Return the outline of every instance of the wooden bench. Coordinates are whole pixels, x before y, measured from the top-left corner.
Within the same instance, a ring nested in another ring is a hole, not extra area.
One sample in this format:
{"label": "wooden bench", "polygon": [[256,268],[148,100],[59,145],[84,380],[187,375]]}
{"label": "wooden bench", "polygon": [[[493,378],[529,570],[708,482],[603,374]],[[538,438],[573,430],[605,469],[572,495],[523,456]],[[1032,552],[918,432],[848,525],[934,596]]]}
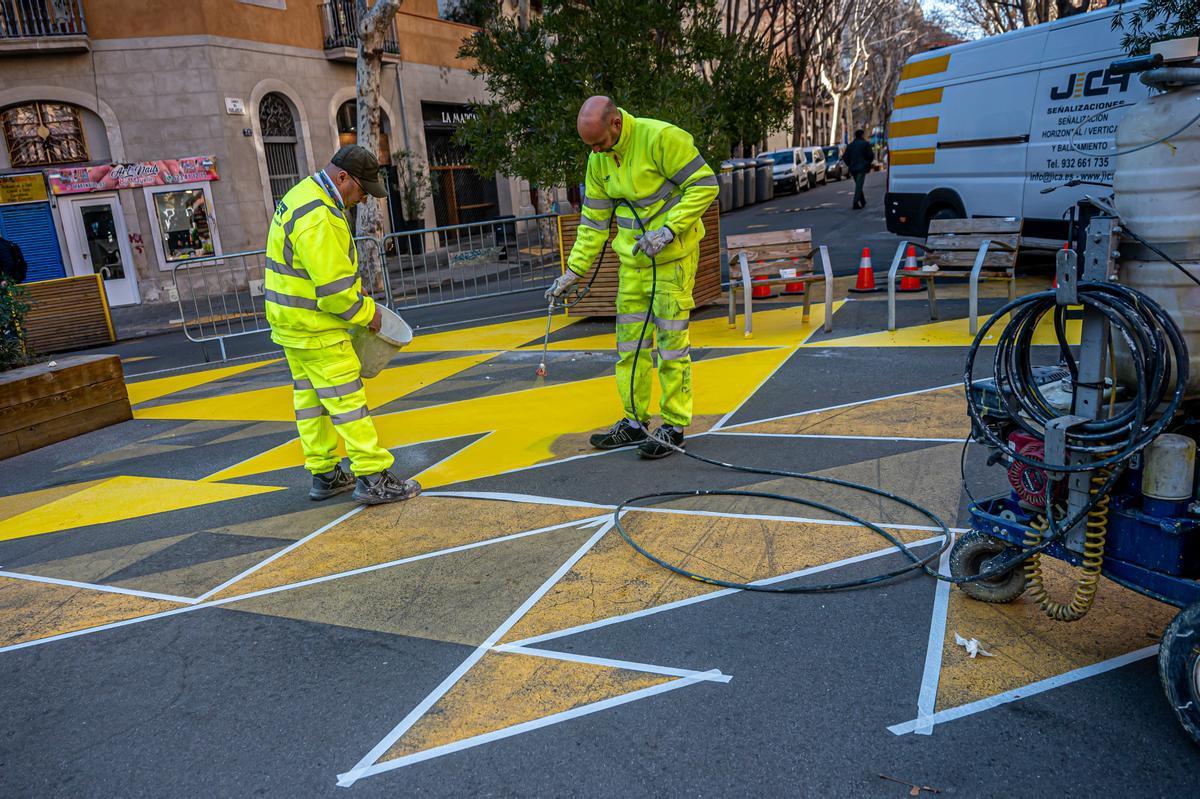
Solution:
{"label": "wooden bench", "polygon": [[[972,334],[977,333],[978,299],[978,285],[980,281],[1003,281],[1007,283],[1009,300],[1015,299],[1017,259],[1022,250],[1052,250],[1063,243],[1046,240],[1022,238],[1022,220],[1014,218],[974,218],[972,219],[932,220],[926,243],[901,241],[888,271],[888,331],[896,330],[895,298],[898,278],[907,277],[925,281],[931,319],[938,320],[936,283],[939,278],[969,278],[969,329]],[[914,272],[901,270],[909,245],[923,252],[923,267]]]}
{"label": "wooden bench", "polygon": [[[802,321],[807,322],[810,316],[810,284],[824,281],[826,307],[824,328],[827,332],[832,330],[832,304],[833,276],[827,246],[812,248],[811,229],[802,228],[751,234],[729,235],[726,240],[730,272],[729,305],[729,327],[736,327],[736,294],[741,289],[744,300],[745,337],[752,337],[752,295],[755,286],[804,283]],[[820,254],[822,270],[820,274],[814,273],[813,257]]]}

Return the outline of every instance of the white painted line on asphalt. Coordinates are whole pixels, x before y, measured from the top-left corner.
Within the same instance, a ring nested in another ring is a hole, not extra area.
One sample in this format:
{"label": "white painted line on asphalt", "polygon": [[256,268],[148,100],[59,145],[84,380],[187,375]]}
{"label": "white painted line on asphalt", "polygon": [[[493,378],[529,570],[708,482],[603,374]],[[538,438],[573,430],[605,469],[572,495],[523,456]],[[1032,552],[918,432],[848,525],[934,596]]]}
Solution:
{"label": "white painted line on asphalt", "polygon": [[[635,701],[703,682],[700,678],[685,677],[620,696],[585,705],[555,714],[406,756],[370,766],[355,774],[355,780],[397,769],[442,756],[553,725]],[[338,785],[345,788],[353,782],[345,784],[339,779]]]}
{"label": "white painted line on asphalt", "polygon": [[528,655],[550,659],[609,667],[676,677],[689,677],[714,682],[727,683],[732,679],[731,675],[726,675],[717,670],[702,672],[694,670],[672,668],[658,665],[605,658],[520,646],[512,644],[504,644],[492,648],[496,652]]}
{"label": "white painted line on asphalt", "polygon": [[856,401],[815,409],[797,412],[740,423],[722,429],[731,430],[752,425],[785,419],[843,409],[892,399],[896,399],[940,390],[955,387],[961,387],[961,383],[949,384]]}
{"label": "white painted line on asphalt", "polygon": [[[936,584],[924,669],[918,700],[918,724],[914,731],[918,734],[932,735],[933,722],[928,721],[934,712],[940,675],[947,618],[948,601],[952,583],[939,579]],[[940,558],[938,568],[939,574],[948,574],[950,550],[948,547]]]}
{"label": "white painted line on asphalt", "polygon": [[[940,724],[971,715],[1111,671],[1156,655],[1160,647],[1156,644],[1098,663],[1077,669],[990,697],[960,706],[939,711],[925,720],[928,724]],[[915,719],[910,721],[890,726],[888,730],[897,736],[915,732],[922,719]]]}
{"label": "white painted line on asphalt", "polygon": [[[735,407],[719,419],[716,424],[712,426],[708,432],[712,433],[722,429],[727,421],[731,418],[748,402],[755,396],[758,392],[798,351],[800,345],[795,345],[791,350],[770,373],[765,376]],[[694,439],[699,436],[689,436]]]}
{"label": "white painted line on asphalt", "polygon": [[500,492],[454,491],[435,491],[423,492],[423,496],[434,497],[448,497],[500,501],[570,507],[610,509],[616,506],[581,501],[518,493]]}
{"label": "white painted line on asphalt", "polygon": [[[629,621],[738,593],[743,589],[727,588],[626,614],[596,621],[512,642],[511,646],[525,647],[611,625]],[[827,571],[897,553],[899,548],[890,547],[860,555],[753,582],[752,585],[769,585]],[[941,542],[944,537],[940,535],[908,544],[911,549]]]}
{"label": "white painted line on asphalt", "polygon": [[909,442],[950,443],[962,443],[963,438],[936,438],[884,436],[844,435],[820,434],[782,433],[741,432],[733,428],[713,433],[713,435],[797,439],[814,439]]}
{"label": "white painted line on asphalt", "polygon": [[367,505],[358,505],[332,521],[268,557],[192,600],[188,600],[190,604],[197,604],[205,601],[229,587],[310,541],[328,530],[349,519],[366,509]]}
{"label": "white painted line on asphalt", "polygon": [[348,788],[368,772],[393,745],[405,733],[477,663],[499,640],[506,633],[611,529],[612,524],[605,524],[580,547],[482,643],[449,675],[373,748],[350,770],[338,776],[337,785]]}
{"label": "white painted line on asphalt", "polygon": [[563,523],[404,558],[310,579],[216,600],[212,600],[162,612],[55,635],[0,647],[0,653],[22,649],[117,628],[202,609],[217,607],[358,575],[396,566],[554,531],[575,526],[586,529],[597,522],[606,523],[611,522],[611,513],[591,518]]}
{"label": "white painted line on asphalt", "polygon": [[36,583],[42,583],[88,590],[99,592],[132,596],[184,604],[188,604],[192,602],[190,598],[167,594],[137,590],[118,586],[90,583],[58,578],[48,577],[17,572],[0,570],[0,576]]}

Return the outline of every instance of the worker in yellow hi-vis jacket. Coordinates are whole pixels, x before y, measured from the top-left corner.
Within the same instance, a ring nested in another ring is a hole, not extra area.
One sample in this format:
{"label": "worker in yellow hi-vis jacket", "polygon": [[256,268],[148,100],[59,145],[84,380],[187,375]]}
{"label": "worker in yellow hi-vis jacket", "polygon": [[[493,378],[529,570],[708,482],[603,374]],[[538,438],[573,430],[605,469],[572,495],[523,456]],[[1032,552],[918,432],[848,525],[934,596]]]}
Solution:
{"label": "worker in yellow hi-vis jacket", "polygon": [[[692,413],[691,361],[688,328],[701,241],[705,232],[701,217],[719,191],[716,177],[695,146],[691,135],[668,122],[636,117],[617,107],[611,97],[593,96],[582,105],[576,122],[580,137],[593,151],[588,160],[579,230],[563,275],[547,290],[547,297],[560,296],[588,272],[607,239],[613,213],[618,229],[612,245],[620,260],[616,326],[618,361],[615,375],[626,415],[607,432],[590,437],[592,446],[604,450],[637,445],[641,457],[662,458],[684,444],[683,429],[690,424]],[[651,435],[648,431],[653,334],[657,341],[663,425]],[[644,325],[648,337],[639,344]],[[649,325],[645,323],[648,309],[652,313]]]}
{"label": "worker in yellow hi-vis jacket", "polygon": [[[407,500],[421,492],[415,480],[400,480],[389,471],[395,459],[380,443],[367,406],[360,362],[351,344],[350,330],[364,326],[378,332],[382,319],[373,299],[362,292],[357,253],[345,212],[367,196],[385,197],[376,157],[364,148],[352,144],[339,149],[328,165],[291,189],[280,202],[271,221],[267,244],[264,296],[273,341],[283,347],[293,380],[295,413],[307,470],[313,474],[309,498],[320,501],[353,489],[353,499],[368,505]],[[345,444],[354,477],[343,471],[336,449],[339,435]]]}

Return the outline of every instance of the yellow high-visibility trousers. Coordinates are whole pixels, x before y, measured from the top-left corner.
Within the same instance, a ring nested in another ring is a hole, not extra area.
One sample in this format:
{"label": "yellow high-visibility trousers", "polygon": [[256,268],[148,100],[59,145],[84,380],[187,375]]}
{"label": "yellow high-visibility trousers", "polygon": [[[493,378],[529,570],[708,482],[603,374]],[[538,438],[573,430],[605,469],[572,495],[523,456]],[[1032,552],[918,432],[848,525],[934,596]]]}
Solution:
{"label": "yellow high-visibility trousers", "polygon": [[283,348],[292,375],[294,404],[297,426],[305,458],[305,468],[315,474],[323,474],[333,469],[341,460],[336,450],[339,435],[344,442],[355,476],[374,474],[390,468],[394,461],[393,455],[379,444],[377,433],[370,415],[361,374],[361,364],[350,342],[346,340],[330,346],[311,349]]}

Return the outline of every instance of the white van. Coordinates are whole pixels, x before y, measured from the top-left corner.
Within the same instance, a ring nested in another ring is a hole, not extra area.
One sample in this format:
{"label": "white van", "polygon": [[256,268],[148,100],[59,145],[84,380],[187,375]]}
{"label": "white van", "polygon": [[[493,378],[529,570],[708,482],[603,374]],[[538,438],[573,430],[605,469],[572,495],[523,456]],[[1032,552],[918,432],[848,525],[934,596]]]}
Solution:
{"label": "white van", "polygon": [[[1127,109],[1119,106],[1137,103],[1149,94],[1136,75],[1113,75],[1108,68],[1112,61],[1126,57],[1120,46],[1122,31],[1112,29],[1114,7],[914,56],[904,66],[888,131],[889,169],[885,207],[888,230],[900,235],[925,236],[931,219],[989,216],[1024,217],[1026,231],[1035,236],[1065,238],[1064,214],[1086,193],[1107,192],[1101,187],[1083,185],[1043,194],[1041,190],[1075,179],[1112,184],[1116,125]],[[1126,12],[1141,4],[1126,3]]]}

